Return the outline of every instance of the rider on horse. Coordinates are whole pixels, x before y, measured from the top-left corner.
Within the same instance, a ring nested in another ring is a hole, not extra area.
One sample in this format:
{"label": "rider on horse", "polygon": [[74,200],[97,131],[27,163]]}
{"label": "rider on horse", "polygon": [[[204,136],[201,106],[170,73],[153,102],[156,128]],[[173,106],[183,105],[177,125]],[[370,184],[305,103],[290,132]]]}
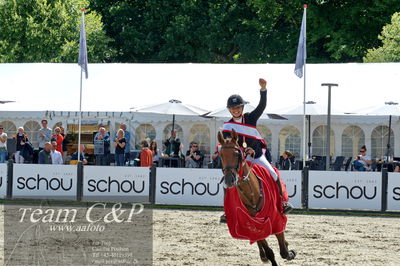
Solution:
{"label": "rider on horse", "polygon": [[[261,87],[260,92],[260,101],[256,109],[249,113],[243,113],[244,105],[247,104],[240,95],[233,95],[228,98],[227,107],[233,117],[228,122],[224,123],[223,130],[223,134],[225,138],[230,136],[233,128],[239,135],[238,144],[246,150],[246,154],[254,152],[254,163],[263,166],[267,169],[278,185],[281,196],[283,196],[281,184],[277,174],[274,169],[265,157],[265,152],[267,148],[264,140],[256,128],[258,120],[266,108],[267,98],[267,89],[266,87],[267,83],[264,79],[260,78],[259,83]],[[283,214],[286,214],[293,209],[292,205],[288,202],[283,202]],[[221,221],[223,221],[223,217],[221,217]],[[251,158],[247,157],[248,161]]]}

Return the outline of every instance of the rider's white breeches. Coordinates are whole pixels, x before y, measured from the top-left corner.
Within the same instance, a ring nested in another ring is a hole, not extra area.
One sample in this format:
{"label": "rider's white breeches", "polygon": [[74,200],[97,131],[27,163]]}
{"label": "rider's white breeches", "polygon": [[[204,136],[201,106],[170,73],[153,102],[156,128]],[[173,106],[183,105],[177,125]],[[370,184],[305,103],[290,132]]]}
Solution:
{"label": "rider's white breeches", "polygon": [[[268,161],[264,155],[263,155],[258,158],[256,158],[254,159],[254,163],[258,165],[264,166],[269,172],[276,182],[278,180],[278,176],[274,169]],[[251,163],[253,159],[249,156],[247,156],[246,159],[248,161]]]}

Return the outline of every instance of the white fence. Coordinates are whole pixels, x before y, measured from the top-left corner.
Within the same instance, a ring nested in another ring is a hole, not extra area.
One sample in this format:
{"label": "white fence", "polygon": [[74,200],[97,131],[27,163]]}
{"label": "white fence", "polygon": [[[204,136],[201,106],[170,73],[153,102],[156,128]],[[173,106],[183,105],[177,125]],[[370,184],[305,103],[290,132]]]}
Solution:
{"label": "white fence", "polygon": [[14,198],[32,198],[55,199],[64,199],[75,200],[77,195],[77,167],[70,165],[44,165],[22,164],[15,164],[13,167],[13,179],[12,194]]}
{"label": "white fence", "polygon": [[[0,164],[0,198],[26,198],[59,199],[90,201],[137,202],[146,202],[156,204],[209,206],[222,206],[224,193],[221,169],[152,168],[138,167],[52,165],[14,164]],[[313,171],[280,171],[281,178],[285,182],[290,201],[296,208],[366,210],[378,211],[382,210],[395,211],[400,211],[400,173],[375,172]]]}

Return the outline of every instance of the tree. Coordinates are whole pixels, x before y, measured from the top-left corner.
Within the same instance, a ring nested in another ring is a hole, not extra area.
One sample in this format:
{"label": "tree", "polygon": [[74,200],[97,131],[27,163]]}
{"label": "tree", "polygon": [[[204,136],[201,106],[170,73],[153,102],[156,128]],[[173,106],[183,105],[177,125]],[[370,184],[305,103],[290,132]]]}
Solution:
{"label": "tree", "polygon": [[400,12],[396,12],[398,13],[394,13],[391,19],[391,23],[384,26],[381,33],[377,38],[382,41],[382,46],[368,50],[366,55],[364,58],[364,62],[400,62]]}
{"label": "tree", "polygon": [[[56,0],[52,1],[42,0],[6,0],[0,2],[0,46],[0,62],[8,63],[37,62],[76,62],[78,57],[79,47],[79,29],[81,21],[81,8],[89,5],[88,0]],[[103,29],[100,15],[95,12],[89,11],[85,17],[89,62],[103,62],[109,60],[115,53],[109,46],[111,39],[107,37]]]}
{"label": "tree", "polygon": [[188,1],[172,0],[167,1],[161,0],[151,0],[141,1],[121,0],[116,3],[105,0],[93,0],[93,7],[102,14],[108,35],[115,40],[114,46],[119,52],[116,60],[120,62],[208,62],[212,63],[227,62],[265,62],[270,45],[268,37],[278,17],[279,5],[274,1],[252,0],[243,1],[233,0],[218,0],[204,1],[192,0]]}
{"label": "tree", "polygon": [[308,52],[310,56],[308,61],[315,62],[361,62],[364,55],[368,48],[376,47],[379,43],[376,37],[379,33],[382,27],[389,22],[393,10],[400,10],[400,1],[396,0],[383,0],[379,1],[361,0],[354,1],[342,0],[320,0],[315,4],[309,4],[308,37]]}

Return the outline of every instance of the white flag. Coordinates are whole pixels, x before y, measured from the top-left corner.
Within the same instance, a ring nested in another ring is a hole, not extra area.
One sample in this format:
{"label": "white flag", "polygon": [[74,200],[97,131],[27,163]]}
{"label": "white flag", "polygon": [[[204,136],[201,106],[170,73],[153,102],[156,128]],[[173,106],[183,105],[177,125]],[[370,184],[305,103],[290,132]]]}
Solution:
{"label": "white flag", "polygon": [[88,65],[87,48],[86,41],[85,24],[84,17],[85,9],[82,9],[82,20],[80,30],[80,39],[79,52],[78,65],[80,65],[85,74],[86,80],[88,77]]}

